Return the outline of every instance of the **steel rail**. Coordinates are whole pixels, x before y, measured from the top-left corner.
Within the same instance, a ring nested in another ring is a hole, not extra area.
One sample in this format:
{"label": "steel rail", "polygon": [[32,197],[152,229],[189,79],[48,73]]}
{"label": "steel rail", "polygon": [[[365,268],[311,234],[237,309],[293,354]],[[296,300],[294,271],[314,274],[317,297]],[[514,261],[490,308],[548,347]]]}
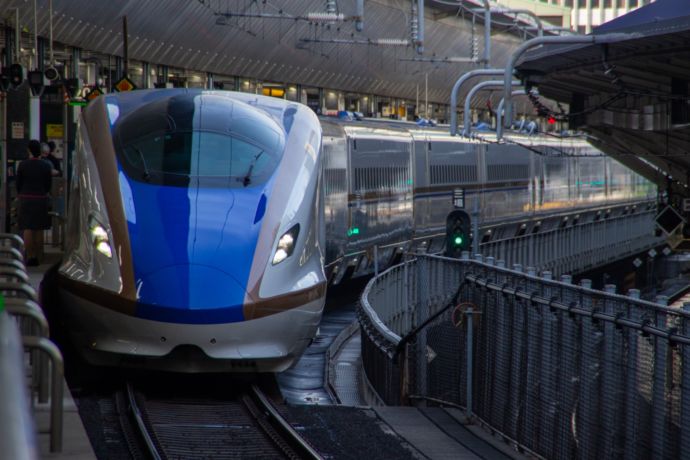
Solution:
{"label": "steel rail", "polygon": [[144,441],[151,457],[155,460],[160,460],[164,457],[159,452],[157,447],[147,428],[140,409],[136,400],[136,399],[133,387],[129,381],[126,385],[127,395],[129,406],[136,423],[140,435]]}
{"label": "steel rail", "polygon": [[301,459],[308,459],[323,460],[323,458],[283,417],[275,408],[269,400],[258,387],[255,383],[251,387],[252,394],[255,402],[257,402],[271,423],[274,429],[276,429],[283,439],[289,443],[291,448],[295,450]]}

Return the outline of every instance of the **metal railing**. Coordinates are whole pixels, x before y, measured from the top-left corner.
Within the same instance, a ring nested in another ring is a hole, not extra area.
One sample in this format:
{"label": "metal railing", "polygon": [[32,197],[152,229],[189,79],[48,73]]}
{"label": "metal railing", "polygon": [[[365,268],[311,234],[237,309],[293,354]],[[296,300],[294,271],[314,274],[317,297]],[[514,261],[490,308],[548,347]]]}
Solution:
{"label": "metal railing", "polygon": [[[13,375],[18,381],[11,384],[19,385],[22,389],[7,389],[4,385],[0,403],[7,411],[22,412],[20,420],[31,416],[24,402],[32,400],[35,393],[39,402],[50,402],[50,452],[58,452],[62,451],[63,385],[64,368],[62,356],[59,350],[49,339],[49,330],[48,323],[42,310],[38,303],[38,295],[29,282],[25,267],[22,261],[23,241],[14,234],[0,234],[0,293],[2,304],[0,308],[0,316],[14,325],[14,329],[18,329],[22,337],[8,333],[8,340],[12,340],[10,348],[22,347],[26,350],[30,350],[31,378],[29,387],[32,393],[22,399],[16,398],[16,392],[25,392],[26,383],[23,377],[25,373],[23,360],[0,359],[0,376]],[[18,438],[12,447],[25,452],[28,457],[11,455],[7,458],[36,458],[35,436]],[[0,442],[4,449],[5,443]]]}
{"label": "metal railing", "polygon": [[566,274],[557,282],[548,271],[538,277],[534,268],[523,272],[519,264],[508,270],[501,262],[423,256],[391,269],[370,281],[362,296],[359,317],[362,328],[363,365],[370,384],[387,404],[408,404],[412,401],[440,401],[466,407],[469,414],[537,455],[550,458],[680,458],[690,452],[690,312],[666,307],[662,297],[655,303],[639,300],[639,291],[631,290],[628,296],[617,295],[612,284],[603,291],[592,290],[588,279],[575,286]]}
{"label": "metal railing", "polygon": [[39,455],[35,435],[35,429],[29,408],[29,398],[27,394],[24,378],[23,351],[21,338],[15,320],[10,317],[7,312],[0,311],[0,386],[1,390],[0,395],[0,445],[2,449],[2,457],[20,460],[37,459]]}
{"label": "metal railing", "polygon": [[[561,274],[581,272],[619,260],[627,256],[639,253],[663,243],[664,239],[654,235],[655,225],[656,206],[649,206],[652,202],[641,202],[634,205],[627,205],[609,208],[614,210],[608,216],[604,211],[598,220],[584,220],[585,214],[593,211],[579,210],[558,217],[563,225],[551,225],[549,229],[542,228],[537,232],[527,231],[521,235],[510,234],[481,244],[480,251],[483,255],[503,259],[509,266],[515,263],[533,266],[541,270],[550,270],[556,277]],[[543,227],[547,226],[547,219],[542,219]],[[573,223],[577,216],[583,216],[578,222]]]}

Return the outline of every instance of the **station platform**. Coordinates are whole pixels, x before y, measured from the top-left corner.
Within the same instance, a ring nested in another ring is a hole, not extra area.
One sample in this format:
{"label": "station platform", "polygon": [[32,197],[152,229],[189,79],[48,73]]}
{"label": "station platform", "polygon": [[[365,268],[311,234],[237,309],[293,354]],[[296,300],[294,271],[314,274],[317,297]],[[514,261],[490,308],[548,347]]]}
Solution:
{"label": "station platform", "polygon": [[[37,432],[41,459],[49,459],[91,460],[96,458],[80,416],[75,402],[71,394],[67,383],[63,381],[64,394],[63,399],[63,434],[62,451],[58,453],[50,453],[50,404],[32,401],[32,408]],[[47,247],[45,261],[37,267],[26,267],[32,287],[38,292],[40,284],[45,272],[60,259],[60,255],[57,251]]]}

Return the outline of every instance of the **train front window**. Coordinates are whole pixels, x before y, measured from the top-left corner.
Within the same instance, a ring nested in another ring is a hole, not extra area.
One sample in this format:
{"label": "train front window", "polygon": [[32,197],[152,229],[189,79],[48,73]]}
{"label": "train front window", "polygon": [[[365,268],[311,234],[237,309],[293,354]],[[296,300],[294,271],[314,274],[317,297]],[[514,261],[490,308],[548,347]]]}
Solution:
{"label": "train front window", "polygon": [[193,177],[218,178],[227,178],[241,186],[263,182],[273,170],[277,163],[275,157],[260,147],[225,134],[195,131],[189,132],[158,133],[142,139],[135,140],[122,148],[126,162],[141,173],[143,180],[162,175],[175,175]]}
{"label": "train front window", "polygon": [[253,109],[224,98],[184,94],[148,104],[119,120],[115,128],[115,142],[118,156],[127,175],[137,181],[169,185],[185,186],[190,184],[190,180],[203,185],[239,188],[262,184],[268,179],[279,164],[284,144],[284,137],[271,119]]}

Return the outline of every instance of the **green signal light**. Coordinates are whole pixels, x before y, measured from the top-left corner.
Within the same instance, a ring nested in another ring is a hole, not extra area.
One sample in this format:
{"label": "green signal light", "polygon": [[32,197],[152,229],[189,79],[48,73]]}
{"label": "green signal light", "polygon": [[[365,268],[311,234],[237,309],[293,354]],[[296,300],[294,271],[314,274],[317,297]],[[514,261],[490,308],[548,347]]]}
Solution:
{"label": "green signal light", "polygon": [[453,241],[456,246],[458,246],[462,245],[463,241],[463,237],[458,235],[459,236],[455,236]]}
{"label": "green signal light", "polygon": [[348,229],[347,234],[349,236],[357,235],[361,232],[360,231],[358,227],[355,227]]}

